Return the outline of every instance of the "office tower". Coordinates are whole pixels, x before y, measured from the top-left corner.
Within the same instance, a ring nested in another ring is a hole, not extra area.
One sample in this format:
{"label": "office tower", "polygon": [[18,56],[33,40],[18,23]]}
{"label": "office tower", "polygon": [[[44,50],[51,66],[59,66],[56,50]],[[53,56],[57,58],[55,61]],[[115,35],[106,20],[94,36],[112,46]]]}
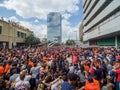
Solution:
{"label": "office tower", "polygon": [[47,41],[54,41],[55,39],[59,42],[57,43],[61,43],[61,36],[62,38],[61,32],[62,34],[61,25],[61,14],[57,12],[50,12],[47,17]]}

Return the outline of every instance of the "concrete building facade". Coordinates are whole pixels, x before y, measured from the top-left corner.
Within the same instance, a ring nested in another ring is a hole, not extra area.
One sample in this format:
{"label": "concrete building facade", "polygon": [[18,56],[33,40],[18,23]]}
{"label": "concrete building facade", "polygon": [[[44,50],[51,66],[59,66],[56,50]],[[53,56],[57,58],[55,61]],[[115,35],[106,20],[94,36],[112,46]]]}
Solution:
{"label": "concrete building facade", "polygon": [[84,35],[83,30],[83,22],[82,22],[79,27],[79,40],[82,41],[83,41],[83,33]]}
{"label": "concrete building facade", "polygon": [[8,21],[8,22],[3,20],[3,19],[4,18],[0,19],[0,47],[12,48],[14,46],[18,46],[23,44],[23,42],[24,38],[32,33],[30,30],[22,26],[21,26],[18,24],[17,23]]}
{"label": "concrete building facade", "polygon": [[84,15],[83,22],[84,29],[83,30],[84,35],[83,38],[84,42],[89,42],[89,45],[98,46],[112,46],[119,47],[120,45],[120,0],[83,0],[83,11]]}

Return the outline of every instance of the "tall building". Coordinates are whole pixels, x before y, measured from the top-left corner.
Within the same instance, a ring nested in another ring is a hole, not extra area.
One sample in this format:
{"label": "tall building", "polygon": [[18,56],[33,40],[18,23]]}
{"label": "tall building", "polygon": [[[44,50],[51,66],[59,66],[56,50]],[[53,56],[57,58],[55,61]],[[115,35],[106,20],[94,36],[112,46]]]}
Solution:
{"label": "tall building", "polygon": [[23,42],[24,38],[32,33],[30,30],[22,26],[21,26],[18,24],[14,22],[9,22],[11,21],[8,22],[3,20],[5,19],[1,18],[0,21],[0,49],[1,47],[8,48],[12,48],[14,46],[19,46],[25,44]]}
{"label": "tall building", "polygon": [[83,10],[84,14],[83,23],[84,28],[83,31],[84,34],[83,39],[85,42],[89,42],[89,45],[102,46],[114,46],[118,47],[119,46],[120,48],[120,0],[83,0]]}
{"label": "tall building", "polygon": [[52,12],[48,14],[47,19],[47,41],[55,41],[53,40],[57,39],[58,43],[61,43],[61,36],[62,38],[61,32],[62,34],[61,25],[61,14],[57,12]]}

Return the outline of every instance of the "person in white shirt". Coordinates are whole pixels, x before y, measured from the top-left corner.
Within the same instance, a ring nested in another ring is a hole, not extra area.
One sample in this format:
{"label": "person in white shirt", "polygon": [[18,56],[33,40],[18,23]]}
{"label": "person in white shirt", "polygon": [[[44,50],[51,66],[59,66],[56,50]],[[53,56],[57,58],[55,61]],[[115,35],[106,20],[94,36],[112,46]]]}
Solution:
{"label": "person in white shirt", "polygon": [[20,76],[20,81],[18,81],[15,85],[15,90],[30,90],[30,85],[28,81],[24,81],[25,75],[26,74],[21,73]]}
{"label": "person in white shirt", "polygon": [[[23,70],[22,69],[21,74],[25,74],[24,82],[25,81],[30,81],[31,77],[31,75],[27,75],[27,70],[25,70],[27,69]],[[20,81],[20,77],[19,75],[16,79],[16,82]]]}

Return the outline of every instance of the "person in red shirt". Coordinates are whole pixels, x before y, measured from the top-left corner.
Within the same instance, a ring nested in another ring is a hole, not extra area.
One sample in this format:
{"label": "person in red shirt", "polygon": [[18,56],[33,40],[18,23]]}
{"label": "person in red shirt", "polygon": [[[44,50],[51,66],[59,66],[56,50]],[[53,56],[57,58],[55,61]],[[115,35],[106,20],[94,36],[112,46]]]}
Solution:
{"label": "person in red shirt", "polygon": [[113,71],[117,73],[118,75],[117,79],[116,90],[120,90],[120,61],[117,61],[114,66],[113,69]]}
{"label": "person in red shirt", "polygon": [[73,64],[76,64],[78,61],[77,55],[75,53],[73,56]]}
{"label": "person in red shirt", "polygon": [[120,60],[120,54],[119,53],[116,57],[116,60]]}

